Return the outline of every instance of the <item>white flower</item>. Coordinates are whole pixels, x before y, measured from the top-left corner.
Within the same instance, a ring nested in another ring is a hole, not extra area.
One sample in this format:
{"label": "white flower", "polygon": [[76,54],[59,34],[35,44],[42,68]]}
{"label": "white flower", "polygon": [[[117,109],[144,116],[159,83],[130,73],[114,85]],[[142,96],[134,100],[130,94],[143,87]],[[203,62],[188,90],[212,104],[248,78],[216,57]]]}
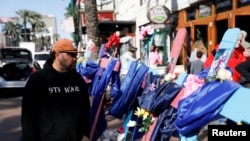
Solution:
{"label": "white flower", "polygon": [[170,81],[176,77],[175,74],[168,73],[167,75],[166,73],[164,80],[166,81]]}
{"label": "white flower", "polygon": [[221,68],[217,73],[216,77],[218,80],[219,78],[221,82],[225,81],[226,80],[232,80],[232,75],[231,71],[227,70],[228,69]]}
{"label": "white flower", "polygon": [[151,122],[152,123],[156,120],[154,119],[156,118],[152,117]]}
{"label": "white flower", "polygon": [[129,127],[135,127],[137,123],[135,122],[137,121],[130,120],[128,124],[126,125]]}

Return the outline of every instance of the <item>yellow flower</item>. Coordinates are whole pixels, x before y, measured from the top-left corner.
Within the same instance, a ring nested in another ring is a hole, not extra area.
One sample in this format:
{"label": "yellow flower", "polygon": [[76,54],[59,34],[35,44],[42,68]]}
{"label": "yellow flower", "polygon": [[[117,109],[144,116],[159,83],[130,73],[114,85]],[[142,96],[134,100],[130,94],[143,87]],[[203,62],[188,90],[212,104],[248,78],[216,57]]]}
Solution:
{"label": "yellow flower", "polygon": [[134,115],[139,116],[137,117],[142,118],[142,122],[138,124],[137,125],[136,121],[131,121],[131,119],[127,125],[129,127],[136,127],[134,126],[138,125],[140,126],[139,131],[140,132],[148,132],[149,130],[149,128],[154,121],[154,119],[155,118],[151,117],[150,112],[143,108],[137,107],[137,109],[134,113]]}
{"label": "yellow flower", "polygon": [[137,107],[137,112],[136,110],[134,114],[138,116],[139,117],[143,117],[144,113],[145,113],[145,109]]}
{"label": "yellow flower", "polygon": [[143,120],[144,120],[149,116],[149,112],[147,111],[145,111],[143,115]]}

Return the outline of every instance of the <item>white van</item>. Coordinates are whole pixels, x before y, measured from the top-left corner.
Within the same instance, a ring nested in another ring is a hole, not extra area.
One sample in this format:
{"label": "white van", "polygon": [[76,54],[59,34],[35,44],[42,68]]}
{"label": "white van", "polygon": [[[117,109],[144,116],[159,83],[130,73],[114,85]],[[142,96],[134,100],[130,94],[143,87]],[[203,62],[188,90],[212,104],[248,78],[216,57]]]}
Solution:
{"label": "white van", "polygon": [[49,53],[50,52],[44,51],[40,52],[34,52],[34,61],[38,62],[38,64],[39,64],[42,69],[46,61],[49,57],[50,56]]}

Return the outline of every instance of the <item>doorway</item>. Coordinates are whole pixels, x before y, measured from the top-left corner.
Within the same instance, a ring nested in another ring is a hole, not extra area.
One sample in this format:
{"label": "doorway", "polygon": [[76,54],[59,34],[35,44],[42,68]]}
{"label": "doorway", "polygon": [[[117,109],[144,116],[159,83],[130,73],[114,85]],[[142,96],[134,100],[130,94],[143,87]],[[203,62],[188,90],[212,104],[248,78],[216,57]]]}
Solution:
{"label": "doorway", "polygon": [[218,43],[216,44],[220,43],[224,34],[228,28],[228,20],[226,19],[224,20],[220,20],[215,22],[216,26],[217,40],[216,42]]}
{"label": "doorway", "polygon": [[250,16],[248,15],[244,16],[236,16],[236,27],[240,28],[242,30],[246,31],[248,34],[246,38],[246,41],[250,42],[250,38],[249,33],[250,35],[250,30],[249,26],[250,24],[250,20],[249,22]]}
{"label": "doorway", "polygon": [[207,30],[208,26],[209,25],[196,25],[195,28],[195,37],[194,41],[201,40],[202,40],[206,47],[207,47],[208,29]]}

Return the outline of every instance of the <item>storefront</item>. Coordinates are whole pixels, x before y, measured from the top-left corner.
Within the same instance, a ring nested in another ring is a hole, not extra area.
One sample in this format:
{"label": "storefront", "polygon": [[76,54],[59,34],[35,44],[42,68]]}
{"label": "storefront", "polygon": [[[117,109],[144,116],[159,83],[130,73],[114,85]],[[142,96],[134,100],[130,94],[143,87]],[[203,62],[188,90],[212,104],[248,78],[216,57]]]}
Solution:
{"label": "storefront", "polygon": [[[237,27],[250,33],[250,10],[249,12],[250,6],[250,0],[212,0],[214,1],[206,0],[190,0],[190,7],[184,9],[179,12],[178,27],[176,29],[186,27],[189,34],[189,37],[185,47],[182,51],[182,64],[186,64],[185,58],[190,55],[191,52],[194,48],[194,43],[198,40],[202,40],[205,44],[208,53],[211,52],[215,45],[220,42],[225,31],[229,28]],[[250,42],[250,35],[245,39]]]}

